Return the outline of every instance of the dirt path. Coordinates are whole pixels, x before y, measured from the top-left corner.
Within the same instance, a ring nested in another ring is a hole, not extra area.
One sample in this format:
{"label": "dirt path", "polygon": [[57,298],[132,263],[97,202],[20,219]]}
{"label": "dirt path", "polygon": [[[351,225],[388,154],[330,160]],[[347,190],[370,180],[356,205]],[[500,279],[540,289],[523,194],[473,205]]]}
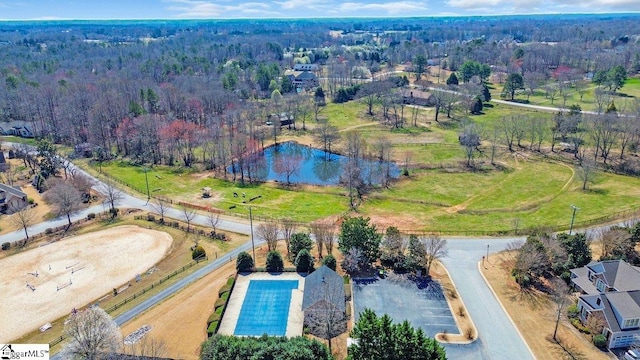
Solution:
{"label": "dirt path", "polygon": [[150,325],[153,329],[146,335],[150,338],[164,343],[167,352],[161,356],[182,359],[199,359],[200,345],[207,339],[206,332],[206,322],[212,310],[217,297],[218,290],[226,283],[227,278],[235,274],[235,262],[231,262],[194,283],[171,298],[124,325],[121,330],[124,337],[128,335],[144,325]]}
{"label": "dirt path", "polygon": [[373,126],[380,124],[377,122],[369,122],[371,123],[367,123],[350,126],[343,129],[339,130],[339,132],[345,132],[359,128]]}

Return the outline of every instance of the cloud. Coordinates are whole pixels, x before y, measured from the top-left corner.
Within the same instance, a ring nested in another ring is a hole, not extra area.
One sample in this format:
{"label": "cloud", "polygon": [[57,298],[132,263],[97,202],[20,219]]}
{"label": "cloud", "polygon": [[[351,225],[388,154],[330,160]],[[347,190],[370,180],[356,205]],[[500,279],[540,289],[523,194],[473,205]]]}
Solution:
{"label": "cloud", "polygon": [[271,10],[271,6],[267,3],[257,2],[231,3],[224,4],[220,2],[216,3],[208,1],[194,0],[164,0],[162,2],[174,4],[169,6],[168,10],[176,13],[176,17],[181,18],[225,18],[248,17],[259,17],[278,16],[279,13]]}
{"label": "cloud", "polygon": [[364,11],[377,13],[383,16],[386,15],[421,15],[417,13],[426,10],[427,6],[425,3],[412,1],[396,1],[394,2],[372,3],[367,3],[349,2],[343,3],[338,6],[338,11],[342,13],[346,12],[355,15],[361,14]]}

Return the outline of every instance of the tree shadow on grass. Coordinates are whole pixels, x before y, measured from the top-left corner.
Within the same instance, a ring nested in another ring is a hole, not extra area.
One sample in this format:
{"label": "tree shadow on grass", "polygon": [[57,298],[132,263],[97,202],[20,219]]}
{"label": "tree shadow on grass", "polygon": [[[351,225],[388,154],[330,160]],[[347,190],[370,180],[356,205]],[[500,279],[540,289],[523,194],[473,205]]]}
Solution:
{"label": "tree shadow on grass", "polygon": [[521,288],[509,288],[507,295],[510,300],[512,301],[529,305],[530,309],[535,310],[548,307],[548,301],[544,295],[539,291],[535,289],[531,288]]}
{"label": "tree shadow on grass", "polygon": [[546,340],[550,342],[553,346],[553,353],[557,354],[557,359],[562,359],[585,360],[589,357],[583,353],[572,343],[566,341],[559,336],[556,336],[557,341],[553,339],[552,335],[547,335]]}

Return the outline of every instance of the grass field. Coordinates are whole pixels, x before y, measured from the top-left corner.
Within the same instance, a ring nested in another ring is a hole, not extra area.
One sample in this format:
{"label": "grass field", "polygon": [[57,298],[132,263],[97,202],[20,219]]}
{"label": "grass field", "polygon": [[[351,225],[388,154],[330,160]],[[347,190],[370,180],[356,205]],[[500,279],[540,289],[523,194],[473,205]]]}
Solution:
{"label": "grass field", "polygon": [[[402,129],[392,129],[380,123],[379,105],[374,110],[376,117],[368,116],[364,103],[354,101],[343,104],[329,103],[320,115],[339,128],[339,132],[358,131],[372,152],[378,138],[387,138],[393,147],[392,158],[402,168],[407,160],[411,171],[411,177],[402,179],[388,189],[377,190],[367,196],[357,212],[384,223],[397,222],[408,229],[433,230],[448,232],[487,231],[492,232],[541,226],[568,227],[571,204],[581,207],[576,219],[578,223],[640,207],[640,203],[634,195],[640,182],[637,178],[601,173],[587,191],[581,191],[581,180],[575,176],[572,166],[542,160],[540,154],[525,151],[509,152],[503,147],[498,148],[496,160],[501,166],[495,167],[489,164],[490,151],[486,133],[504,117],[523,114],[533,117],[551,119],[554,114],[495,103],[485,108],[482,115],[469,115],[457,111],[453,120],[441,115],[439,124],[433,121],[433,109],[420,109],[417,128],[409,123]],[[215,207],[235,216],[248,216],[248,205],[252,207],[254,215],[275,218],[290,217],[299,221],[306,222],[341,214],[348,210],[348,192],[342,187],[286,186],[276,183],[250,184],[243,185],[214,177],[214,173],[157,166],[147,173],[150,194],[175,200]],[[464,167],[465,153],[457,142],[462,121],[476,122],[484,131],[481,135],[485,141],[476,159],[476,170]],[[142,193],[146,194],[146,179],[142,168],[123,161],[113,161],[102,164],[102,170]],[[315,121],[307,122],[308,131],[284,131],[279,140],[292,139],[306,144],[311,142]],[[621,92],[633,96],[640,95],[640,79],[630,79]],[[542,93],[530,97],[532,104],[548,105]],[[213,189],[211,198],[203,199],[200,190],[205,187]],[[584,97],[585,109],[594,96],[588,93]],[[346,145],[339,141],[333,148],[339,151]],[[411,107],[405,107],[405,116],[410,117]],[[246,197],[233,197],[234,193],[245,193]],[[501,86],[496,84],[494,92],[500,93]],[[550,143],[547,138],[542,145],[548,147]],[[525,135],[523,146],[529,145]]]}
{"label": "grass field", "polygon": [[[528,99],[530,104],[551,107],[567,107],[574,104],[578,104],[584,110],[592,111],[596,109],[596,105],[594,93],[596,86],[593,84],[589,84],[581,100],[579,92],[572,88],[568,89],[568,96],[565,100],[562,96],[558,95],[552,101],[550,97],[546,96],[544,89],[537,89],[531,96],[527,97],[527,93],[523,90],[517,93],[516,99],[520,100],[524,100]],[[630,78],[624,83],[626,84],[611,97],[619,111],[631,109],[634,101],[640,97],[640,78]],[[502,84],[496,84],[492,92],[492,96],[499,100],[503,88]]]}

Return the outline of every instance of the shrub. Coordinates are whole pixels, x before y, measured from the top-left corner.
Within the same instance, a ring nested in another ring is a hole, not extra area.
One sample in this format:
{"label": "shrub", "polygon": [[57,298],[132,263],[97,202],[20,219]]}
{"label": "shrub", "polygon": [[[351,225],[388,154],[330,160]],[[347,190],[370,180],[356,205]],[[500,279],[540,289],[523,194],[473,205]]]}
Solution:
{"label": "shrub", "polygon": [[33,198],[28,198],[28,204],[33,205],[35,202]]}
{"label": "shrub", "polygon": [[284,269],[284,265],[282,257],[280,253],[276,251],[270,251],[267,256],[266,263],[266,271],[269,272],[282,272]]}
{"label": "shrub", "polygon": [[88,213],[87,215],[87,219],[90,220],[94,219],[96,218],[96,214],[94,213]]}
{"label": "shrub", "polygon": [[578,308],[576,304],[572,304],[574,305],[570,305],[567,309],[567,314],[569,318],[577,318],[579,312]]}
{"label": "shrub", "polygon": [[239,272],[247,272],[251,271],[254,267],[254,261],[250,254],[247,254],[249,253],[242,251],[244,252],[239,253],[237,258],[236,261],[236,270]]}
{"label": "shrub", "polygon": [[4,251],[9,250],[11,246],[12,245],[8,242],[4,242],[6,243],[2,243],[1,249]]}
{"label": "shrub", "polygon": [[296,259],[299,252],[304,249],[311,251],[313,246],[313,242],[308,234],[304,233],[294,233],[291,237],[290,242],[289,253],[290,259]]}
{"label": "shrub", "polygon": [[302,249],[296,257],[295,262],[297,272],[302,272],[309,273],[314,270],[314,258],[307,249]]}
{"label": "shrub", "polygon": [[110,215],[115,218],[118,214],[119,213],[119,209],[117,208],[110,208],[109,211]]}
{"label": "shrub", "polygon": [[220,314],[214,312],[208,317],[207,322],[207,324],[210,324],[216,321],[219,321],[220,319]]}
{"label": "shrub", "polygon": [[571,324],[581,332],[584,333],[588,334],[590,333],[590,329],[584,326],[578,318],[571,318],[570,320]]}
{"label": "shrub", "polygon": [[216,333],[219,321],[215,321],[210,323],[207,329],[207,333],[208,337],[210,337],[214,335]]}
{"label": "shrub", "polygon": [[151,214],[148,214],[147,217],[147,221],[155,222],[155,216]]}
{"label": "shrub", "polygon": [[326,266],[336,272],[337,262],[334,256],[330,254],[326,256],[325,256],[322,261],[322,264]]}
{"label": "shrub", "polygon": [[53,229],[51,228],[46,228],[45,233],[46,234],[48,235],[53,233]]}
{"label": "shrub", "polygon": [[[226,299],[222,298],[218,298],[220,299],[217,299],[214,305],[214,309],[218,309],[220,307],[225,305],[226,303]],[[229,293],[224,293],[227,294]]]}
{"label": "shrub", "polygon": [[593,336],[593,342],[596,347],[601,348],[605,348],[607,344],[607,340],[605,336],[601,334],[596,334],[598,335]]}
{"label": "shrub", "polygon": [[193,249],[192,254],[192,259],[194,260],[199,259],[207,255],[203,247],[199,245]]}
{"label": "shrub", "polygon": [[225,285],[219,289],[218,295],[221,299],[223,297],[225,293],[227,293],[231,290],[231,286],[227,285]]}

